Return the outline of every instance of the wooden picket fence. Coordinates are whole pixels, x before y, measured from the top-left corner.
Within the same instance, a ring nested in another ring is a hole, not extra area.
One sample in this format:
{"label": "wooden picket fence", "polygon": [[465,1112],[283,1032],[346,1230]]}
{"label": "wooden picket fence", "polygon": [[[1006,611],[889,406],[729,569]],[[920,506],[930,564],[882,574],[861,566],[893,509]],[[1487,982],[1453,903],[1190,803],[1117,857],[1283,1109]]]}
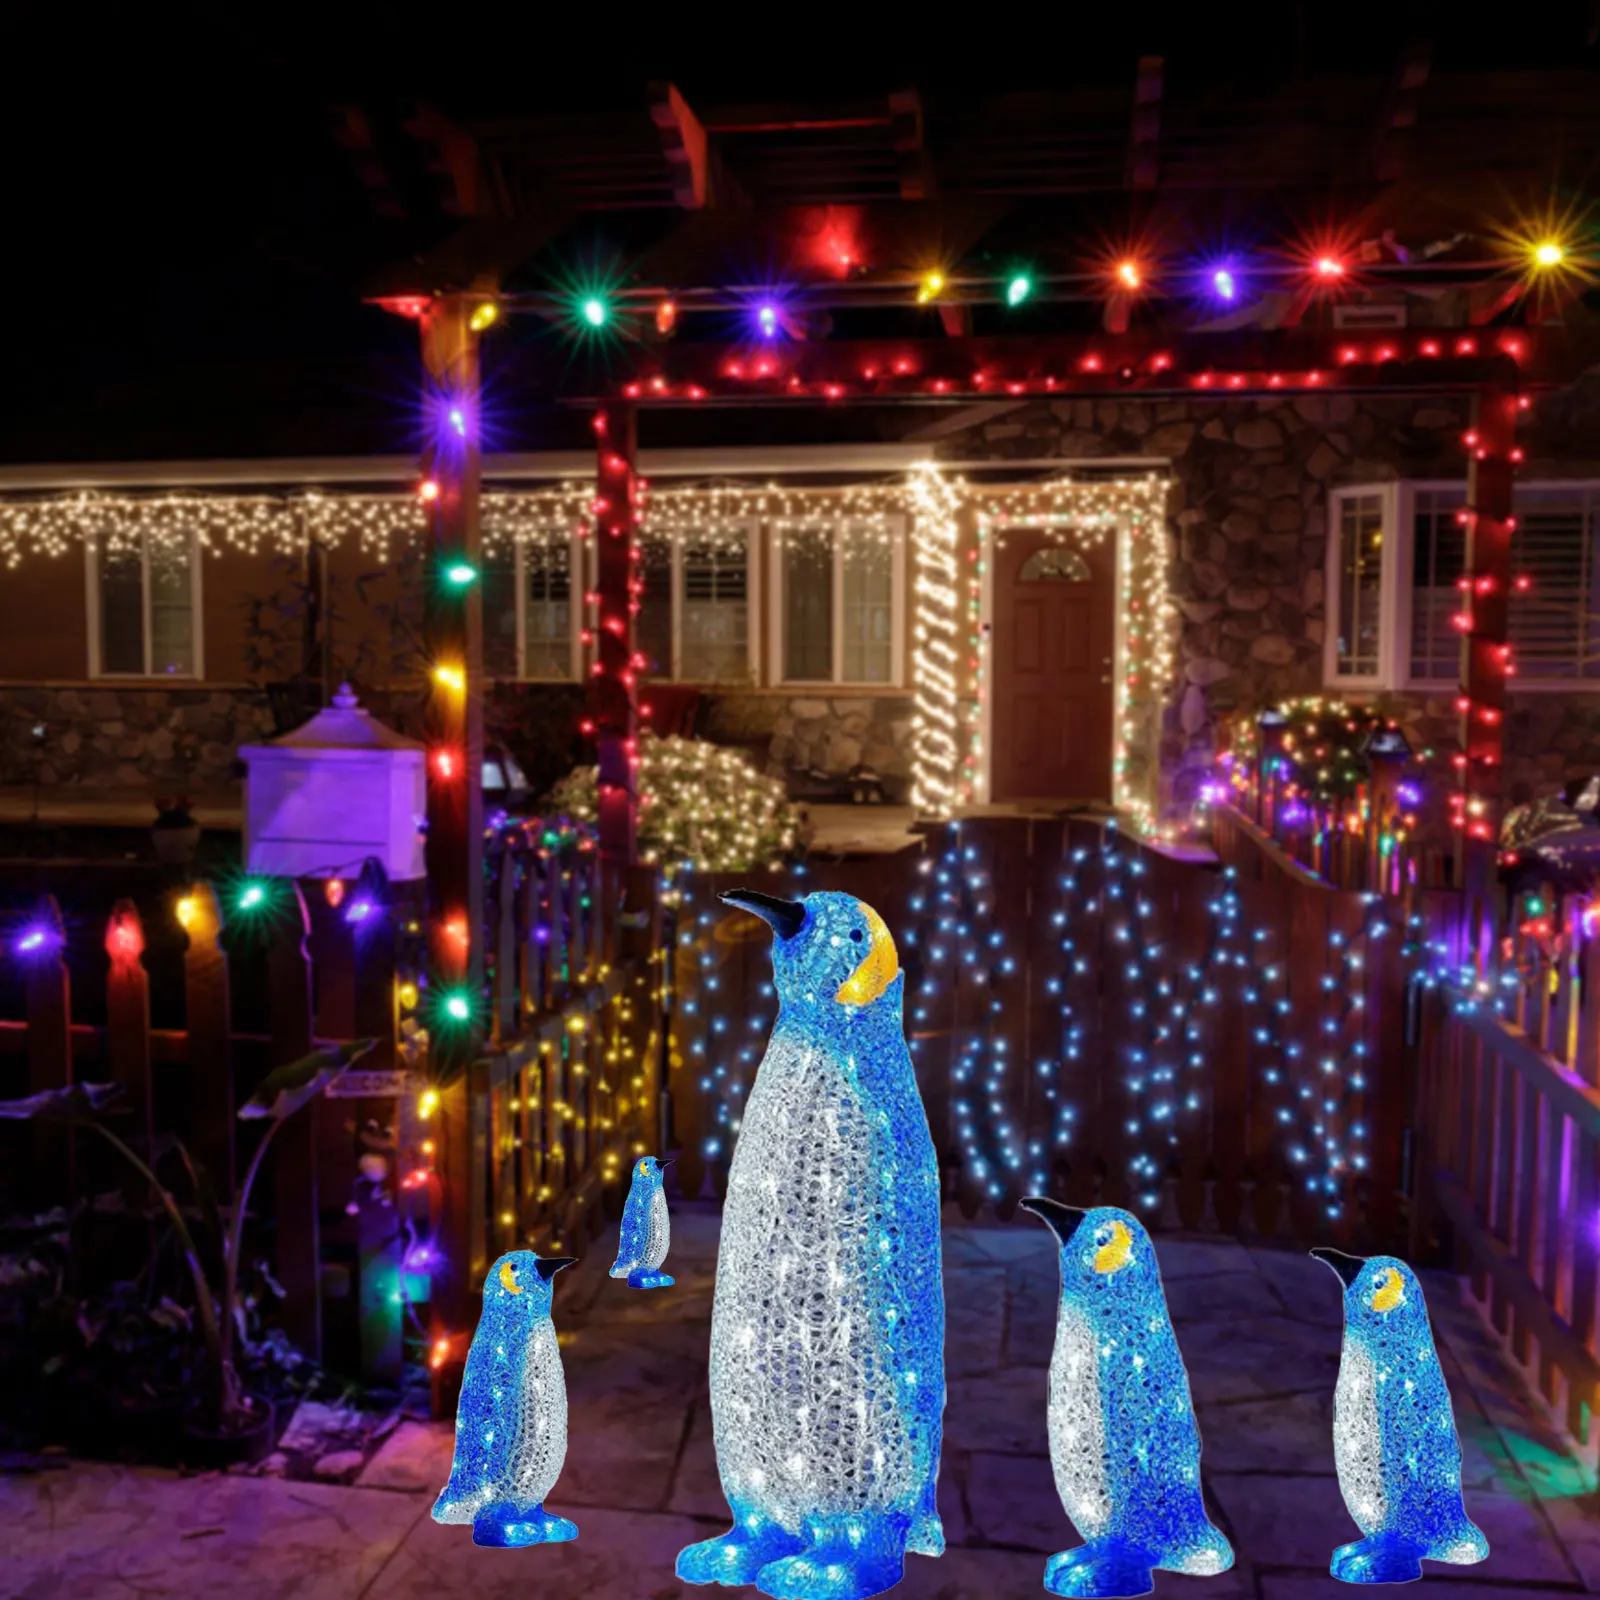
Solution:
{"label": "wooden picket fence", "polygon": [[[1094,819],[981,819],[954,825],[900,855],[759,877],[761,890],[792,896],[839,887],[875,905],[898,933],[914,1062],[950,1197],[969,1215],[988,1205],[1007,1217],[1026,1192],[1044,1190],[1076,1204],[1107,1203],[1141,1208],[1153,1223],[1390,1246],[1402,1235],[1411,1097],[1397,905],[1317,880],[1230,812],[1219,825],[1220,866],[1116,837]],[[680,1181],[688,1194],[724,1191],[737,1117],[775,1012],[765,927],[716,900],[740,879],[697,875],[679,912],[671,1028],[671,1085]],[[1298,1094],[1303,1084],[1328,1097],[1322,1059],[1339,1059],[1339,1102],[1335,1113],[1305,1116]],[[1194,1038],[1163,1037],[1158,1005],[1180,1008]],[[1325,1132],[1301,1131],[1305,1165],[1292,1157],[1297,1126],[1310,1122]],[[1340,1158],[1314,1146],[1337,1136]]]}
{"label": "wooden picket fence", "polygon": [[1479,929],[1470,913],[1441,919],[1435,940],[1445,965],[1428,1007],[1420,1055],[1418,1217],[1419,1245],[1435,1231],[1446,1240],[1456,1267],[1540,1392],[1576,1439],[1588,1443],[1600,1377],[1597,1304],[1600,1265],[1600,946],[1585,916],[1589,896],[1549,883],[1524,886],[1489,927]]}
{"label": "wooden picket fence", "polygon": [[[212,887],[201,883],[166,897],[163,925],[146,925],[132,899],[117,901],[100,937],[105,951],[103,1025],[74,1021],[74,971],[80,1000],[95,964],[83,927],[69,926],[49,896],[8,933],[8,955],[23,967],[24,1017],[0,1022],[0,1045],[14,1089],[32,1094],[80,1082],[115,1082],[123,1092],[109,1115],[119,1132],[147,1150],[162,1136],[178,1137],[202,1169],[220,1204],[227,1207],[261,1126],[236,1119],[238,1101],[273,1067],[299,1059],[317,1045],[370,1036],[378,1041],[354,1084],[383,1085],[385,1093],[311,1102],[277,1132],[270,1160],[271,1198],[258,1186],[251,1207],[271,1222],[273,1274],[284,1292],[275,1317],[303,1351],[381,1380],[399,1380],[402,1361],[402,1304],[396,1292],[401,1251],[395,1208],[376,1204],[375,1186],[361,1184],[360,1156],[382,1150],[391,1161],[404,1131],[396,1127],[396,940],[377,929],[407,911],[406,897],[392,891],[373,862],[353,892],[373,903],[373,918],[358,929],[315,883],[281,884],[248,916],[225,917]],[[23,1158],[8,1165],[11,1204],[36,1210],[68,1202],[88,1189],[77,1167],[90,1151],[82,1138],[38,1126],[10,1132]],[[184,1026],[177,1030],[151,1027],[151,960],[156,954],[181,961]],[[239,1032],[232,1019],[240,1006],[266,1018],[264,1033]]]}

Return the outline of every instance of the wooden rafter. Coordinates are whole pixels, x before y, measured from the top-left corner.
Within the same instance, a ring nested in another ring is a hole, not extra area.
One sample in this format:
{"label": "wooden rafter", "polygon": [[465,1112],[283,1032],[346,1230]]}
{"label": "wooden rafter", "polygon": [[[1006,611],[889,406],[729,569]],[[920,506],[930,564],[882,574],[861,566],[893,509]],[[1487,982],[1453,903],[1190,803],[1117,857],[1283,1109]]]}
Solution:
{"label": "wooden rafter", "polygon": [[684,209],[698,210],[719,205],[740,203],[744,197],[731,176],[711,134],[674,84],[660,82],[649,85],[648,95],[651,116],[660,137],[663,153],[670,168],[676,201]]}
{"label": "wooden rafter", "polygon": [[1160,115],[1164,76],[1164,60],[1157,55],[1140,58],[1136,73],[1128,161],[1127,187],[1136,190],[1152,190],[1156,188],[1159,170]]}
{"label": "wooden rafter", "polygon": [[1373,177],[1380,182],[1395,182],[1403,176],[1405,133],[1417,123],[1422,92],[1431,71],[1432,47],[1431,42],[1419,40],[1406,45],[1386,91],[1377,122],[1373,152]]}
{"label": "wooden rafter", "polygon": [[930,198],[934,191],[932,165],[926,145],[925,122],[920,93],[915,87],[891,93],[888,98],[892,119],[891,128],[893,145],[898,157],[900,199],[918,201]]}

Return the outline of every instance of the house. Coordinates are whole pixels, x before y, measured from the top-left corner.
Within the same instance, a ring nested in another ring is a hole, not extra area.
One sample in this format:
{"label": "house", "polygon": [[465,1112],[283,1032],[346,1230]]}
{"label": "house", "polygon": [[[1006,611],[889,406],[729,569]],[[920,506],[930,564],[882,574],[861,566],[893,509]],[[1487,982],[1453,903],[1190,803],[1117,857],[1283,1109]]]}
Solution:
{"label": "house", "polygon": [[[1594,646],[1600,457],[1589,229],[1549,199],[1600,130],[1581,72],[1435,71],[1408,57],[1396,69],[1263,87],[1261,103],[1163,97],[1160,62],[1146,61],[1119,95],[1003,97],[959,109],[893,94],[835,139],[794,109],[746,123],[658,86],[632,112],[457,129],[481,176],[472,273],[456,240],[376,286],[389,309],[419,315],[424,276],[490,282],[487,318],[525,313],[571,347],[483,332],[484,394],[537,392],[545,447],[502,451],[484,424],[482,620],[488,726],[546,779],[574,759],[593,644],[595,458],[583,404],[626,393],[641,403],[642,535],[634,641],[648,721],[749,748],[799,789],[867,767],[921,806],[1113,804],[1147,824],[1180,817],[1211,771],[1229,717],[1324,690],[1380,704],[1446,774],[1460,742],[1460,596],[1472,435],[1487,395],[1521,396],[1507,637],[1518,662],[1504,716],[1503,799],[1518,801],[1600,761],[1600,651]],[[0,637],[0,786],[216,790],[234,781],[235,748],[301,712],[300,685],[348,678],[401,721],[420,668],[426,483],[413,456],[284,458],[0,468],[0,546],[7,625]],[[528,247],[529,192],[559,193],[589,243],[625,208],[575,153],[587,137],[632,173],[626,213],[651,218],[628,273],[576,292],[539,276],[567,236],[548,228]],[[1332,195],[1342,210],[1326,227],[1281,227],[1295,197]],[[715,262],[783,261],[778,289]],[[1269,149],[1252,133],[1264,106],[1291,132]],[[1486,155],[1472,131],[1492,112],[1500,134]],[[1226,212],[1239,245],[1213,247]],[[1082,216],[1064,235],[1063,187]]]}

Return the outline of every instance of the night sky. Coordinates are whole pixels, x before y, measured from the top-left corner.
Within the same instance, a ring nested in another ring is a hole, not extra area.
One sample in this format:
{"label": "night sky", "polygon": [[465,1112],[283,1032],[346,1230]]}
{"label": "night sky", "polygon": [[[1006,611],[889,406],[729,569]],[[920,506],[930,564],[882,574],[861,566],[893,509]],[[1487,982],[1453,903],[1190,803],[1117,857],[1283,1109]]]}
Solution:
{"label": "night sky", "polygon": [[[842,96],[916,82],[927,96],[1130,81],[1139,54],[1165,55],[1169,85],[1188,77],[1217,86],[1392,62],[1408,36],[1432,36],[1437,65],[1595,65],[1600,7],[1540,4],[1537,29],[1475,28],[1470,7],[1280,5],[1117,8],[1086,23],[1078,7],[1016,7],[985,37],[960,37],[980,14],[960,8],[894,8],[892,47],[879,50],[834,31],[847,8],[766,9],[694,10],[693,47],[680,9],[575,8],[553,22],[549,5],[414,12],[397,7],[179,6],[95,7],[56,3],[0,6],[4,151],[7,394],[0,417],[0,457],[11,462],[410,450],[418,373],[413,327],[359,302],[374,272],[431,244],[451,226],[420,194],[410,222],[379,220],[330,130],[330,106],[342,100],[394,114],[419,95],[451,115],[641,105],[648,79],[672,79],[692,102]],[[606,34],[659,36],[660,57],[603,58],[580,23]],[[515,431],[522,446],[555,436],[531,416]]]}

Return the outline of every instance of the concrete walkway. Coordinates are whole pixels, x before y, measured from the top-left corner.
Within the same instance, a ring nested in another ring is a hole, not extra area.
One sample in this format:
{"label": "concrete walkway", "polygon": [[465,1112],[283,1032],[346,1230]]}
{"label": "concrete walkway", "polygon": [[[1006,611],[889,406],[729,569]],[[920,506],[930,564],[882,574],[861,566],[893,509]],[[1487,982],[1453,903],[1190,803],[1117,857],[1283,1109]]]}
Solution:
{"label": "concrete walkway", "polygon": [[[0,1596],[89,1600],[217,1594],[232,1600],[446,1600],[660,1600],[717,1593],[678,1584],[672,1570],[679,1549],[727,1527],[712,1449],[705,1374],[717,1230],[715,1214],[691,1208],[674,1216],[672,1291],[634,1293],[606,1278],[615,1238],[599,1240],[557,1284],[556,1304],[571,1406],[568,1462],[549,1504],[581,1528],[575,1544],[516,1551],[477,1550],[466,1529],[435,1526],[427,1512],[450,1463],[450,1429],[405,1423],[350,1488],[230,1475],[185,1480],[159,1471],[90,1465],[0,1481]],[[1168,1293],[1200,1418],[1207,1492],[1239,1559],[1233,1572],[1208,1580],[1156,1574],[1157,1595],[1292,1600],[1353,1594],[1326,1574],[1332,1548],[1356,1536],[1339,1495],[1331,1451],[1331,1403],[1341,1337],[1337,1287],[1326,1268],[1298,1254],[1197,1237],[1159,1242]],[[1039,1595],[1046,1555],[1077,1542],[1053,1489],[1045,1432],[1046,1372],[1054,1331],[1058,1270],[1052,1241],[1037,1221],[976,1228],[949,1217],[946,1232],[949,1391],[940,1499],[950,1549],[942,1559],[910,1558],[899,1600],[1001,1600]],[[1491,1558],[1476,1568],[1428,1567],[1425,1600],[1600,1593],[1600,1518],[1591,1481],[1527,1400],[1448,1278],[1427,1287],[1462,1438],[1468,1510],[1490,1539]]]}

